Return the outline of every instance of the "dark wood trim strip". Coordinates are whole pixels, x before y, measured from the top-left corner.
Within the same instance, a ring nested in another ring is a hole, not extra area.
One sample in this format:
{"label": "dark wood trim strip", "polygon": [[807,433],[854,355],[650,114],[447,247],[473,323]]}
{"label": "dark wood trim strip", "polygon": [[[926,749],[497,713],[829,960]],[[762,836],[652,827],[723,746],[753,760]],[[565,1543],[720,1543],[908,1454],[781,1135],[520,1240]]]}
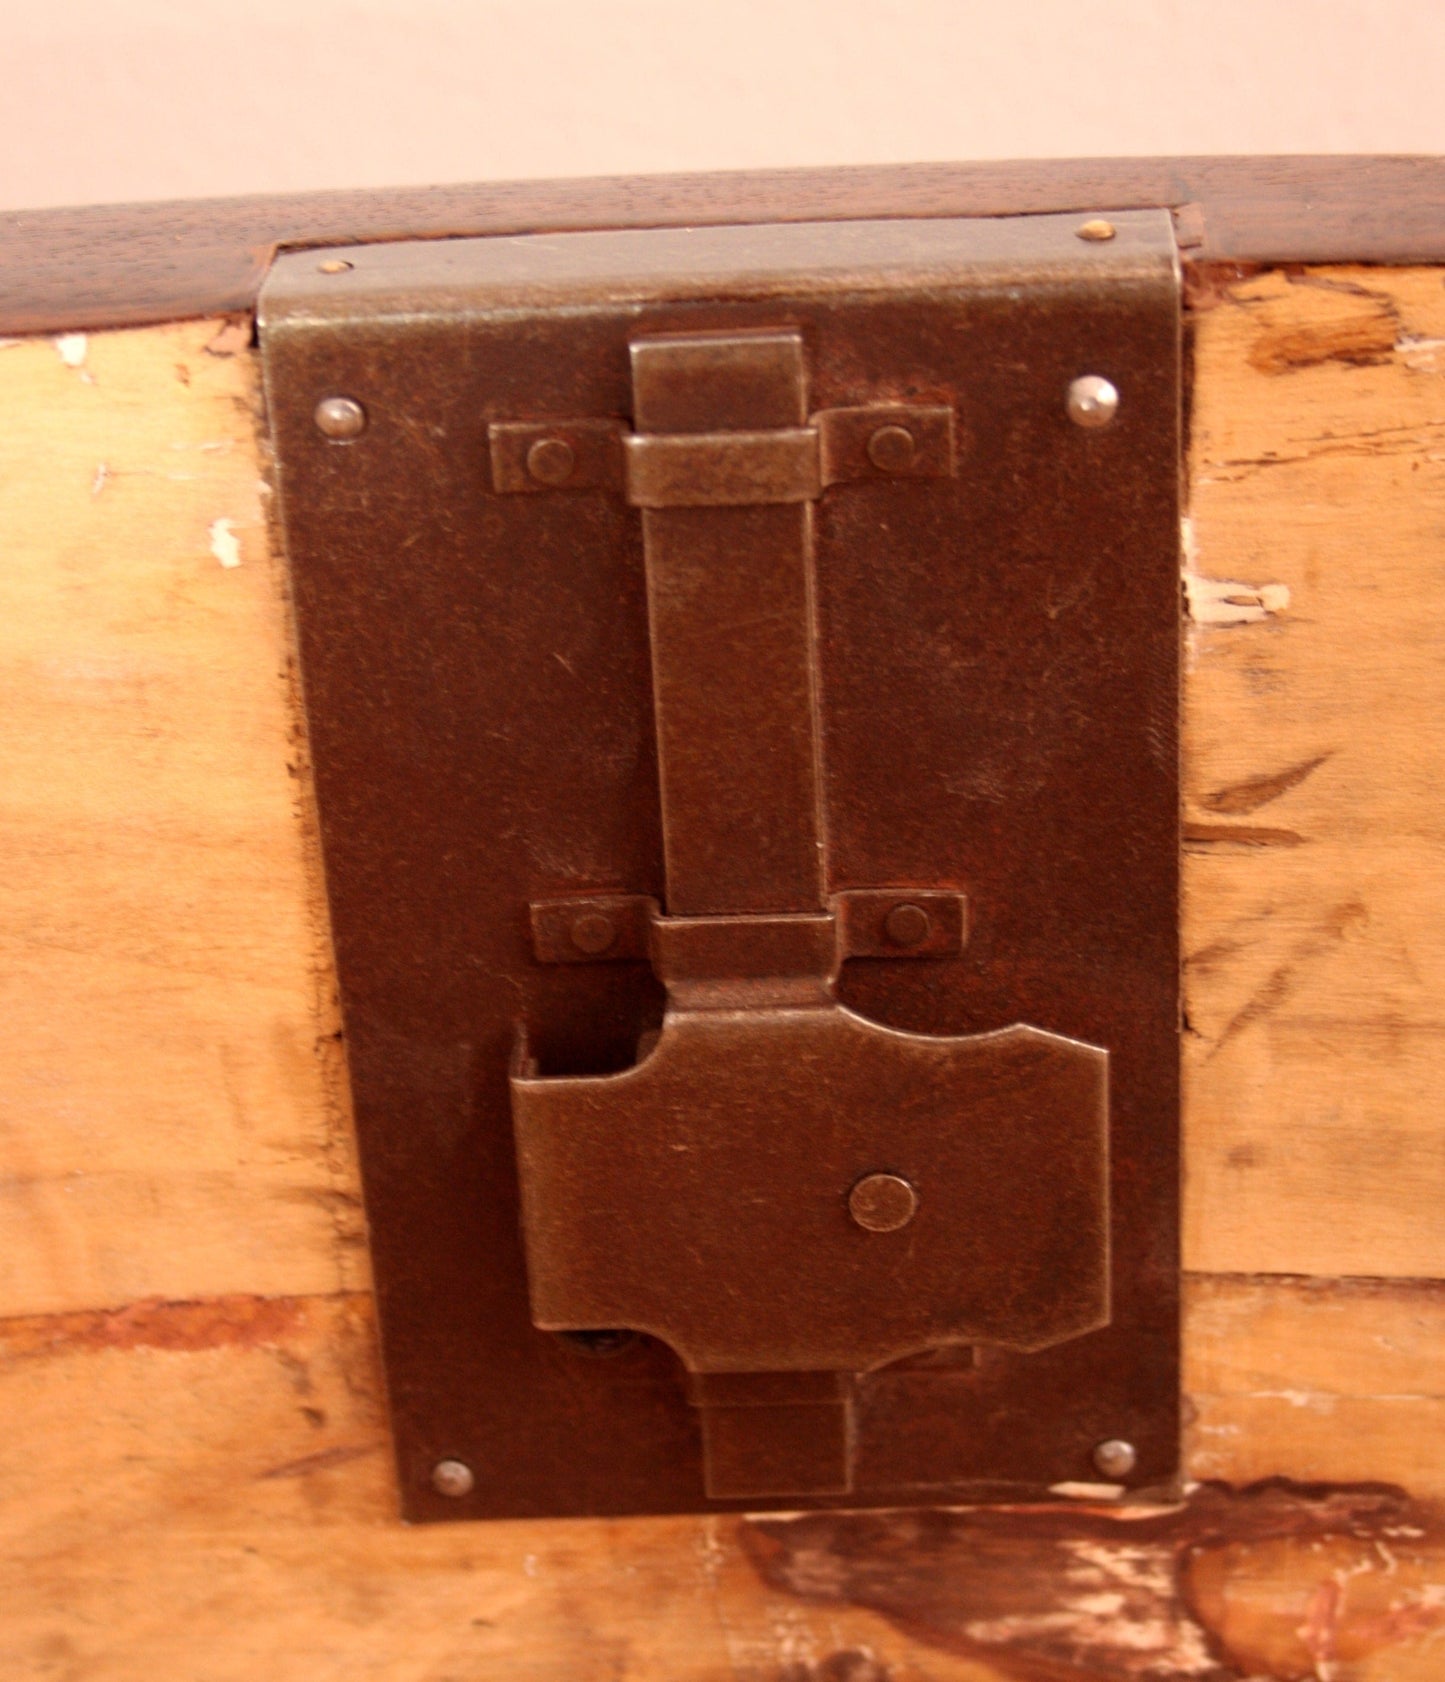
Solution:
{"label": "dark wood trim strip", "polygon": [[1178,212],[1181,243],[1191,262],[1445,262],[1445,157],[1246,157],[936,164],[513,183],[10,212],[0,215],[0,333],[12,334],[111,327],[252,310],[261,279],[277,247],[601,228],[853,218],[1023,214],[1168,206]]}

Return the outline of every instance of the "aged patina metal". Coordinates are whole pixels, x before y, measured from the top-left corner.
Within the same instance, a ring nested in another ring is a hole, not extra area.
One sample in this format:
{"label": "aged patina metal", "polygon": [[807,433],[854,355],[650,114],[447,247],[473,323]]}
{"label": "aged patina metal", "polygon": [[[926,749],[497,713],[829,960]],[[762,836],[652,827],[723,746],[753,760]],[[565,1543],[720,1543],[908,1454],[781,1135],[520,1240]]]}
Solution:
{"label": "aged patina metal", "polygon": [[[411,1517],[949,1500],[1095,1478],[1097,1444],[1127,1439],[1136,1488],[1167,1482],[1177,1455],[1177,762],[1179,349],[1177,271],[1167,216],[1111,215],[1112,240],[1080,240],[1078,217],[603,233],[352,249],[333,275],[310,253],[280,260],[262,298],[262,333],[404,1502]],[[1109,427],[1072,425],[1070,391],[1093,375],[1120,394]],[[337,392],[361,406],[367,427],[339,448],[311,418]],[[433,1468],[455,1457],[475,1486],[439,1494]]]}

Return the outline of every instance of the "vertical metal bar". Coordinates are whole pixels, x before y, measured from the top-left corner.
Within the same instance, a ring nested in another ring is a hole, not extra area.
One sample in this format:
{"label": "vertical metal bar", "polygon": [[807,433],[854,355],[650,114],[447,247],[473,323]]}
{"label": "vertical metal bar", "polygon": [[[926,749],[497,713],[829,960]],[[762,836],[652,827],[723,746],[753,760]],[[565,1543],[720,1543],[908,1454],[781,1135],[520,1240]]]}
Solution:
{"label": "vertical metal bar", "polygon": [[[816,911],[825,893],[812,572],[812,507],[808,501],[741,506],[644,508],[643,516],[669,912],[674,915]],[[640,434],[714,433],[796,427],[806,421],[807,389],[801,333],[788,330],[656,337],[631,344],[636,428]]]}

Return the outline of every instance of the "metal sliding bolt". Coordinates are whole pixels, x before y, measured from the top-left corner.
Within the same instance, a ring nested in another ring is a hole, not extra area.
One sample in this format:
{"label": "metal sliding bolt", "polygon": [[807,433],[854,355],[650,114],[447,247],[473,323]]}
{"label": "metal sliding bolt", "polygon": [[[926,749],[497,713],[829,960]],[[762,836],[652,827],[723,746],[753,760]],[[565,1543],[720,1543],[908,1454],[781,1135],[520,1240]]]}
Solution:
{"label": "metal sliding bolt", "polygon": [[1096,429],[1108,426],[1116,417],[1120,400],[1118,389],[1108,380],[1098,375],[1086,375],[1074,380],[1068,388],[1067,409],[1069,417],[1076,425],[1088,429]]}
{"label": "metal sliding bolt", "polygon": [[349,397],[332,396],[320,400],[314,412],[315,425],[324,435],[334,441],[350,441],[359,436],[366,427],[367,417],[362,405]]}
{"label": "metal sliding bolt", "polygon": [[1114,224],[1103,218],[1094,218],[1085,222],[1076,229],[1076,237],[1088,242],[1106,242],[1115,238],[1117,231]]}
{"label": "metal sliding bolt", "polygon": [[1118,1479],[1126,1476],[1134,1470],[1137,1464],[1137,1452],[1133,1444],[1123,1439],[1109,1439],[1098,1444],[1093,1452],[1093,1460],[1097,1471],[1111,1479]]}
{"label": "metal sliding bolt", "polygon": [[347,260],[336,258],[331,258],[322,261],[317,266],[320,273],[331,275],[342,273],[353,269],[353,264]]}
{"label": "metal sliding bolt", "polygon": [[469,1466],[457,1459],[444,1459],[436,1464],[432,1471],[431,1482],[436,1492],[450,1498],[463,1498],[472,1492],[475,1486],[474,1474]]}
{"label": "metal sliding bolt", "polygon": [[886,1233],[900,1230],[912,1220],[918,1208],[918,1196],[911,1184],[900,1176],[889,1173],[873,1173],[863,1177],[853,1186],[848,1198],[849,1213],[858,1226],[869,1232]]}

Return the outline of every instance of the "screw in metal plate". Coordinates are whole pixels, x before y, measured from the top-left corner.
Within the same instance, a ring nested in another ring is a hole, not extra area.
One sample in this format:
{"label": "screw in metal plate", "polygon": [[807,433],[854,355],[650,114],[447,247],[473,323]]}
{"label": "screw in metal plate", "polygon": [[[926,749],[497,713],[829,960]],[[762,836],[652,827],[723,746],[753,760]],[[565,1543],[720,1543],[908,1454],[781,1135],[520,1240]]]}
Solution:
{"label": "screw in metal plate", "polygon": [[591,955],[599,955],[612,945],[616,937],[616,928],[611,918],[600,912],[587,912],[577,917],[573,922],[569,932],[573,944],[579,951]]}
{"label": "screw in metal plate", "polygon": [[1068,388],[1066,408],[1069,417],[1076,425],[1088,429],[1096,429],[1108,426],[1116,416],[1120,401],[1118,390],[1109,380],[1097,375],[1086,375],[1074,380]]}
{"label": "screw in metal plate", "polygon": [[542,483],[553,486],[564,484],[572,475],[575,468],[575,455],[571,446],[562,438],[548,438],[536,441],[530,448],[526,458],[527,469],[532,477]]}
{"label": "screw in metal plate", "polygon": [[911,1184],[899,1175],[885,1172],[870,1173],[857,1181],[849,1193],[848,1202],[849,1213],[857,1225],[870,1232],[887,1233],[900,1230],[912,1220],[918,1208],[918,1196]]}
{"label": "screw in metal plate", "polygon": [[355,266],[349,261],[338,258],[328,258],[317,264],[318,270],[321,274],[334,275],[349,271]]}
{"label": "screw in metal plate", "polygon": [[1076,237],[1089,242],[1106,242],[1116,238],[1117,230],[1114,224],[1103,218],[1092,218],[1076,229]]}
{"label": "screw in metal plate", "polygon": [[314,412],[315,424],[324,435],[334,441],[351,441],[362,433],[367,423],[366,413],[361,404],[350,398],[339,396],[332,396],[320,400]]}
{"label": "screw in metal plate", "polygon": [[888,913],[884,921],[884,932],[890,942],[901,947],[910,948],[920,945],[927,939],[931,931],[931,920],[923,907],[911,902],[904,902],[894,906]]}
{"label": "screw in metal plate", "polygon": [[885,472],[903,472],[913,465],[916,447],[914,437],[907,428],[894,423],[878,428],[869,439],[865,450],[873,467]]}
{"label": "screw in metal plate", "polygon": [[475,1486],[474,1474],[469,1466],[457,1459],[444,1459],[435,1465],[431,1474],[432,1485],[438,1493],[451,1498],[463,1498],[472,1492]]}
{"label": "screw in metal plate", "polygon": [[1123,1478],[1133,1471],[1137,1464],[1137,1452],[1133,1444],[1123,1439],[1108,1439],[1098,1444],[1093,1451],[1094,1465],[1099,1472],[1110,1479]]}

